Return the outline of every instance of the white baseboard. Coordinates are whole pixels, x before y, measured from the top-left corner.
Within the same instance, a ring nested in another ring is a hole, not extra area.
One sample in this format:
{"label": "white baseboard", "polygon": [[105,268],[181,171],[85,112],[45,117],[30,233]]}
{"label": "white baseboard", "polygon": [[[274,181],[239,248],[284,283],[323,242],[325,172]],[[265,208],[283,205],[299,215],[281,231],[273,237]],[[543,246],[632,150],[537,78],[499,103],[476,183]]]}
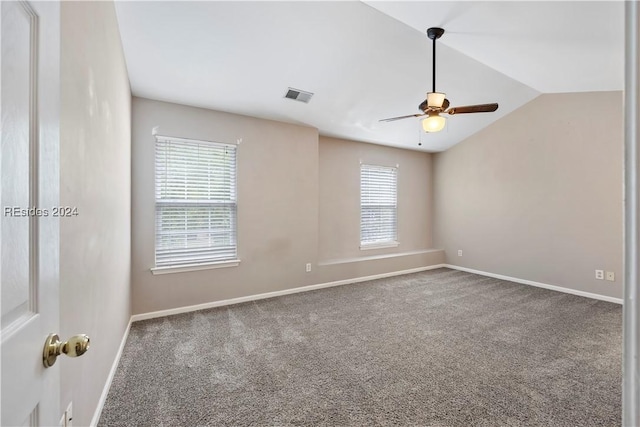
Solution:
{"label": "white baseboard", "polygon": [[533,281],[481,271],[449,264],[444,264],[443,267],[467,272],[480,275],[494,278],[513,282],[537,287],[590,298],[614,303],[619,304],[623,304],[623,299],[572,289]]}
{"label": "white baseboard", "polygon": [[118,351],[112,364],[112,366],[106,381],[96,409],[93,417],[90,424],[91,427],[96,427],[98,423],[105,403],[107,398],[110,387],[114,377],[128,337],[132,322],[131,317],[121,341]]}
{"label": "white baseboard", "polygon": [[270,298],[297,293],[310,291],[325,288],[356,283],[372,280],[413,273],[445,267],[443,264],[429,266],[362,277],[300,287],[271,292],[217,301],[201,304],[145,313],[133,315],[131,319],[133,322],[172,315],[196,311],[211,308]]}

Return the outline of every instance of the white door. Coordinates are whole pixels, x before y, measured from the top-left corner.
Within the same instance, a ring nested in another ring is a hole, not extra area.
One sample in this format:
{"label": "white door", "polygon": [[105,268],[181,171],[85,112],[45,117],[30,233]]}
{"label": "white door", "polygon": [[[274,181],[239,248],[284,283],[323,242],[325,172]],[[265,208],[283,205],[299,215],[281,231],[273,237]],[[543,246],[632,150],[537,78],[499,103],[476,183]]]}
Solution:
{"label": "white door", "polygon": [[[60,29],[59,4],[55,2],[1,2],[0,6],[1,24],[1,142],[0,161],[1,187],[0,277],[1,333],[0,343],[1,363],[1,426],[58,425],[61,418],[59,396],[59,365],[46,369],[43,364],[43,346],[48,333],[57,332],[59,320],[58,280],[59,250],[58,218],[52,216],[52,209],[59,201],[59,61]],[[46,210],[36,212],[30,208]]]}

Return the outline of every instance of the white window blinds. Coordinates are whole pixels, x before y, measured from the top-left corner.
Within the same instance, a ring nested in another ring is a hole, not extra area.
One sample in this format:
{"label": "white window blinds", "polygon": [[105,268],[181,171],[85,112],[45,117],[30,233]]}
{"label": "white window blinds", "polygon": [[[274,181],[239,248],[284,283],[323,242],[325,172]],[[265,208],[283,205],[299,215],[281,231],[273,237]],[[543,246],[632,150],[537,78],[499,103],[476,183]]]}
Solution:
{"label": "white window blinds", "polygon": [[361,246],[395,243],[397,239],[397,168],[367,165],[362,164],[361,169]]}
{"label": "white window blinds", "polygon": [[171,266],[179,266],[233,260],[237,259],[236,226],[236,146],[217,143],[156,136],[155,177],[155,221],[156,225],[155,254],[156,267]]}

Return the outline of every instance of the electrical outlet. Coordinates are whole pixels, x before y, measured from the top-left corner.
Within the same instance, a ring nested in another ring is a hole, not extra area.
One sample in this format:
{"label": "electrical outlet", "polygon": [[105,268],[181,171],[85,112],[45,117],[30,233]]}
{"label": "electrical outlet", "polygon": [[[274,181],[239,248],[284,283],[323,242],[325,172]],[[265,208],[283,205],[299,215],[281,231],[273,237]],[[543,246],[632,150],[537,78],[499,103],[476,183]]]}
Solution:
{"label": "electrical outlet", "polygon": [[311,272],[311,263],[307,263],[306,266],[306,272]]}
{"label": "electrical outlet", "polygon": [[606,280],[609,281],[615,281],[615,273],[613,272],[607,271],[606,274]]}
{"label": "electrical outlet", "polygon": [[599,280],[603,280],[604,278],[604,271],[602,270],[595,270],[595,278]]}
{"label": "electrical outlet", "polygon": [[462,250],[458,250],[458,256],[461,256],[459,257],[463,256],[463,251]]}

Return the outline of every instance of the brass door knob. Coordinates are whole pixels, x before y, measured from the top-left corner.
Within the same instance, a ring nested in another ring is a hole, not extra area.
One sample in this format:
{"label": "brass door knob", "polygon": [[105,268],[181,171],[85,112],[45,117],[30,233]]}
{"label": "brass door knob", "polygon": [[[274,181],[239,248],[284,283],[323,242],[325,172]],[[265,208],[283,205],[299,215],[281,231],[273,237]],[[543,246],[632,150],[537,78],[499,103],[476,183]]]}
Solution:
{"label": "brass door knob", "polygon": [[56,361],[58,356],[62,353],[70,357],[77,357],[82,355],[89,349],[90,343],[90,337],[84,334],[75,335],[65,342],[60,342],[58,334],[50,334],[46,339],[43,352],[43,363],[46,368],[53,366]]}

